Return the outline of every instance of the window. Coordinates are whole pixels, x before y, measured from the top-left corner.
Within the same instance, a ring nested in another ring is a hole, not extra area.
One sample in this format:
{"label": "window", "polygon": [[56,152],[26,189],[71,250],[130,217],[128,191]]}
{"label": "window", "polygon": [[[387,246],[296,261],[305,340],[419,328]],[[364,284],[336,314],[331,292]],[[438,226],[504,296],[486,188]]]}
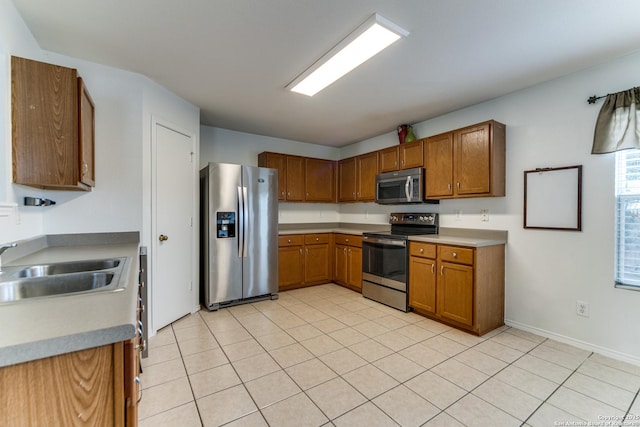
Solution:
{"label": "window", "polygon": [[615,283],[617,287],[640,290],[640,149],[619,150],[616,154],[616,246]]}

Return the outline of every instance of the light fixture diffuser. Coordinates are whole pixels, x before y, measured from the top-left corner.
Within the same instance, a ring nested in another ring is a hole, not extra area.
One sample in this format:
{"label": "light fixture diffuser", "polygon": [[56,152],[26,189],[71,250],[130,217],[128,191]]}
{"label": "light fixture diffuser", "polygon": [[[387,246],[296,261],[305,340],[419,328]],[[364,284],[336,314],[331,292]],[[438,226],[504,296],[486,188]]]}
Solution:
{"label": "light fixture diffuser", "polygon": [[406,37],[410,33],[376,13],[323,56],[287,86],[289,90],[309,96],[312,96],[378,53],[402,37]]}

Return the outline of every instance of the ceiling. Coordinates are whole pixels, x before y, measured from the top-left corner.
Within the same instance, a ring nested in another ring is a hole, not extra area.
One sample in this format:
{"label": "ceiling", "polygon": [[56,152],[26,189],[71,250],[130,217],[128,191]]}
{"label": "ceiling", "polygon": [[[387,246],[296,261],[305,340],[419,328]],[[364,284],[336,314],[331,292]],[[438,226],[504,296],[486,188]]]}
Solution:
{"label": "ceiling", "polygon": [[[200,108],[201,124],[286,139],[339,147],[395,130],[398,124],[419,122],[640,50],[640,0],[323,0],[120,0],[98,1],[74,0],[12,0],[42,49],[143,74]],[[312,98],[286,91],[286,85],[376,11],[411,34]]]}

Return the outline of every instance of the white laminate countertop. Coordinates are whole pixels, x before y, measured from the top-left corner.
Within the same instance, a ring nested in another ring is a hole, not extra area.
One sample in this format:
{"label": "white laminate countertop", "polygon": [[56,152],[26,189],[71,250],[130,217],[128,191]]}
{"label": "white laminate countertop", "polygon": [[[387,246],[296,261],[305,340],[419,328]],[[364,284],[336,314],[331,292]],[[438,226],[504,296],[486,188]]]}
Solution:
{"label": "white laminate countertop", "polygon": [[474,237],[468,237],[438,234],[439,235],[429,235],[409,236],[410,241],[424,242],[438,244],[472,247],[480,247],[500,245],[506,244],[506,239],[494,238],[493,239]]}
{"label": "white laminate countertop", "polygon": [[10,262],[5,262],[5,266],[122,257],[126,257],[120,280],[127,282],[123,289],[111,291],[101,291],[29,300],[0,304],[0,324],[2,328],[0,335],[0,367],[126,340],[135,337],[139,262],[139,233],[105,233],[74,235],[58,235],[65,237],[57,239],[47,239],[54,236],[42,236],[44,243],[33,244],[31,240],[25,245],[40,248]]}
{"label": "white laminate countertop", "polygon": [[[502,230],[487,230],[465,229],[447,228],[441,227],[438,235],[416,235],[408,237],[410,241],[414,241],[472,247],[479,247],[499,245],[503,245],[507,243],[507,232]],[[378,231],[385,231],[390,229],[390,225],[374,225],[332,224],[287,224],[286,228],[280,228],[279,235],[305,234],[320,233],[341,233],[346,234],[361,235],[365,232]]]}

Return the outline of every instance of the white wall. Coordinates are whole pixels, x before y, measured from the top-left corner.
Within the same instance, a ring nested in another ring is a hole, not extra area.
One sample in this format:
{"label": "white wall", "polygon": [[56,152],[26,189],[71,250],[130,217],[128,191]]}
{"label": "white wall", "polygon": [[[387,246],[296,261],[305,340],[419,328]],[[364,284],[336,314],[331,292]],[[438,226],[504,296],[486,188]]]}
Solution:
{"label": "white wall", "polygon": [[[639,53],[430,120],[415,124],[414,129],[418,137],[425,137],[493,118],[507,125],[507,197],[441,201],[441,205],[403,206],[387,207],[366,203],[315,206],[310,204],[281,204],[281,222],[326,222],[333,218],[342,222],[385,223],[388,213],[394,210],[440,212],[440,226],[508,230],[506,285],[506,320],[509,324],[640,365],[640,292],[618,289],[613,286],[614,251],[614,155],[590,155],[594,123],[601,105],[587,105],[588,96],[621,91],[638,85]],[[570,166],[583,164],[582,232],[523,229],[523,172],[538,167]],[[259,151],[271,151],[336,159],[345,158],[397,144],[397,135],[393,132],[351,145],[323,156],[321,148],[313,149],[309,145],[212,128],[201,127],[201,162],[220,161],[256,164]],[[590,318],[576,316],[576,299],[590,303]],[[481,209],[489,210],[489,222],[481,222]],[[462,211],[462,216],[457,220],[456,211]]]}

